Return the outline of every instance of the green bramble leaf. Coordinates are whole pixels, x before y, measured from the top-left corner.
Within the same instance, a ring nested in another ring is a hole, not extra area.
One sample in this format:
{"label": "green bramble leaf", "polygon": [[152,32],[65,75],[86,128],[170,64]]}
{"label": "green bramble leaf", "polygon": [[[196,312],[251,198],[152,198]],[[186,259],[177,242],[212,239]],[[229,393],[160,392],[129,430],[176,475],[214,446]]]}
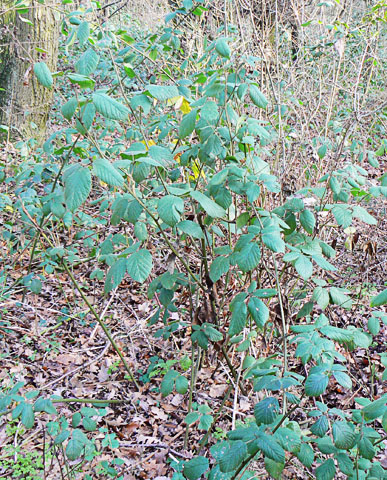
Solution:
{"label": "green bramble leaf", "polygon": [[51,73],[46,63],[44,62],[38,62],[34,64],[34,72],[37,78],[38,82],[42,85],[47,88],[51,88],[53,84],[53,78]]}
{"label": "green bramble leaf", "polygon": [[93,166],[93,173],[103,181],[109,185],[114,186],[122,187],[124,183],[124,179],[120,171],[113,166],[108,160],[102,157],[99,157],[94,161]]}
{"label": "green bramble leaf", "polygon": [[387,304],[387,288],[380,293],[380,294],[375,297],[372,298],[371,303],[371,307],[376,307]]}
{"label": "green bramble leaf", "polygon": [[195,457],[184,464],[183,472],[188,480],[197,480],[208,470],[209,466],[209,460],[203,456]]}
{"label": "green bramble leaf", "polygon": [[81,46],[87,41],[90,34],[90,27],[89,22],[85,21],[81,23],[80,23],[77,30],[77,38],[79,41],[79,45]]}
{"label": "green bramble leaf", "polygon": [[67,458],[71,461],[75,460],[81,456],[84,446],[84,445],[80,440],[72,438],[68,443],[65,451]]}
{"label": "green bramble leaf", "polygon": [[104,93],[93,93],[93,102],[97,111],[103,116],[108,119],[124,121],[128,120],[128,116],[130,112],[128,108],[116,100]]}
{"label": "green bramble leaf", "polygon": [[88,76],[94,72],[98,65],[100,58],[98,54],[92,49],[88,49],[87,51],[83,53],[79,59],[75,64],[75,68],[76,72],[82,75]]}
{"label": "green bramble leaf", "polygon": [[314,452],[312,448],[309,444],[303,443],[302,442],[300,449],[300,451],[296,453],[296,456],[301,463],[306,467],[310,469],[313,464],[314,460]]}
{"label": "green bramble leaf", "polygon": [[81,166],[80,164],[73,164],[64,172],[63,177],[65,188],[65,202],[70,211],[73,212],[81,205],[85,202],[91,190],[91,174],[89,168]]}
{"label": "green bramble leaf", "polygon": [[70,121],[72,118],[77,108],[78,104],[77,97],[73,97],[65,103],[62,107],[61,110],[62,114],[66,119]]}
{"label": "green bramble leaf", "polygon": [[247,448],[246,443],[240,440],[237,440],[231,444],[230,448],[225,452],[223,454],[219,461],[219,465],[220,471],[225,473],[230,472],[234,470],[241,464],[245,457],[247,453]]}
{"label": "green bramble leaf", "polygon": [[162,381],[160,389],[161,389],[162,396],[165,397],[172,393],[176,378],[180,375],[179,374],[178,372],[172,369],[167,372]]}
{"label": "green bramble leaf", "polygon": [[132,279],[140,283],[144,283],[150,274],[153,266],[152,256],[148,250],[144,249],[140,249],[140,250],[131,255],[127,260],[127,272]]}
{"label": "green bramble leaf", "polygon": [[187,378],[181,375],[176,378],[176,391],[180,394],[184,394],[187,392],[189,385]]}
{"label": "green bramble leaf", "polygon": [[333,459],[330,458],[323,463],[318,467],[317,467],[315,472],[316,478],[318,480],[333,480],[335,476],[336,472],[336,468]]}
{"label": "green bramble leaf", "polygon": [[165,101],[174,97],[176,97],[180,94],[176,86],[169,86],[153,85],[149,85],[145,87],[152,97],[156,98],[156,99],[161,101]]}
{"label": "green bramble leaf", "polygon": [[225,38],[222,37],[217,40],[215,46],[216,52],[222,57],[229,59],[231,54],[231,51],[229,46]]}
{"label": "green bramble leaf", "polygon": [[106,294],[109,293],[121,283],[126,274],[127,268],[127,258],[120,258],[111,266],[106,277],[104,291]]}
{"label": "green bramble leaf", "polygon": [[226,217],[226,212],[223,207],[222,207],[215,202],[204,194],[200,192],[195,190],[190,193],[191,197],[199,203],[203,209],[210,217],[217,218]]}
{"label": "green bramble leaf", "polygon": [[197,109],[193,109],[192,111],[183,116],[179,126],[179,138],[182,139],[186,138],[187,136],[191,135],[195,128],[196,123]]}
{"label": "green bramble leaf", "polygon": [[320,374],[312,374],[308,376],[308,377],[305,383],[305,394],[308,396],[314,396],[312,397],[318,396],[324,393],[328,385],[329,379],[328,375]]}
{"label": "green bramble leaf", "polygon": [[24,426],[28,429],[32,428],[35,422],[35,417],[32,405],[28,403],[23,403],[23,405],[21,415],[21,421]]}
{"label": "green bramble leaf", "polygon": [[335,446],[340,449],[347,450],[351,449],[355,445],[356,436],[352,426],[348,423],[344,421],[337,421],[333,423],[332,429],[333,437]]}
{"label": "green bramble leaf", "polygon": [[253,296],[249,301],[248,306],[248,310],[255,323],[262,328],[265,324],[269,318],[269,310],[267,306],[258,298]]}
{"label": "green bramble leaf", "polygon": [[257,403],[254,407],[254,416],[256,421],[258,425],[265,424],[271,424],[277,417],[280,411],[279,403],[277,399],[273,397],[268,397]]}
{"label": "green bramble leaf", "polygon": [[167,225],[172,226],[176,225],[180,220],[180,216],[184,209],[184,201],[179,197],[172,195],[167,195],[159,199],[157,209],[158,213],[160,217]]}
{"label": "green bramble leaf", "polygon": [[258,88],[255,84],[250,84],[249,90],[250,96],[251,99],[254,104],[255,105],[259,107],[259,108],[266,109],[267,105],[268,105],[268,101],[264,95]]}

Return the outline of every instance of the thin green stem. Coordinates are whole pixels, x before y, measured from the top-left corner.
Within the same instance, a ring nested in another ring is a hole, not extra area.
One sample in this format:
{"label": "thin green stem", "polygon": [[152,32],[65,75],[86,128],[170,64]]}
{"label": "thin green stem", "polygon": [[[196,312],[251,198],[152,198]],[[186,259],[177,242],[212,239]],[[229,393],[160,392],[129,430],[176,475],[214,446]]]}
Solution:
{"label": "thin green stem", "polygon": [[140,386],[136,380],[129,365],[125,359],[121,351],[107,327],[87,298],[68,266],[66,262],[63,259],[63,265],[73,284],[76,288],[92,314],[98,323],[101,327],[107,337],[113,348],[119,356],[125,368],[128,373],[130,378],[133,382],[138,390],[140,390]]}

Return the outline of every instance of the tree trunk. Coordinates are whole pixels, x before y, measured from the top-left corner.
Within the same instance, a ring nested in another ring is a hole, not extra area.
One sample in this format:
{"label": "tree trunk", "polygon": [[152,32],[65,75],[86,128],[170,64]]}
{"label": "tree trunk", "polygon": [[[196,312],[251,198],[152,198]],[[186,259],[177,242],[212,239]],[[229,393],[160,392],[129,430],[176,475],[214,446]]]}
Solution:
{"label": "tree trunk", "polygon": [[0,51],[0,123],[8,127],[12,137],[36,138],[40,143],[45,135],[48,116],[53,96],[53,91],[39,84],[33,72],[33,66],[35,62],[44,61],[52,72],[56,70],[57,63],[60,15],[56,7],[58,0],[48,0],[44,5],[36,0],[31,0],[27,9],[16,11],[13,0],[0,0],[0,36],[1,40]]}

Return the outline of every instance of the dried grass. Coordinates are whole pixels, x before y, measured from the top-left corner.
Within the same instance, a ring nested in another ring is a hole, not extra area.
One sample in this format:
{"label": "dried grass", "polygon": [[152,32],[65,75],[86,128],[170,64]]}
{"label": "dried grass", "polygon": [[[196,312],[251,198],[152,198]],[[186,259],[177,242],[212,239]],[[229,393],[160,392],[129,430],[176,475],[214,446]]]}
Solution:
{"label": "dried grass", "polygon": [[165,15],[171,10],[171,6],[170,8],[167,0],[131,0],[128,3],[127,10],[125,11],[131,15],[133,19],[138,21],[147,29],[151,29],[163,23]]}

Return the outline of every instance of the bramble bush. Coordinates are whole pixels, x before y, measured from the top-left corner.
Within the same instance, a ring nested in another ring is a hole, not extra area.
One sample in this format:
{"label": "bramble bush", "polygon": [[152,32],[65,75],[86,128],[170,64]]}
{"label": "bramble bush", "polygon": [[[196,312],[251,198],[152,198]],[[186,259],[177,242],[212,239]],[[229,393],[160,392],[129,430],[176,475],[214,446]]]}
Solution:
{"label": "bramble bush", "polygon": [[[334,407],[325,399],[333,383],[345,390],[353,389],[353,377],[347,366],[347,352],[370,349],[387,317],[378,307],[387,303],[386,289],[374,299],[367,329],[360,325],[337,327],[330,312],[353,309],[352,290],[333,284],[329,273],[337,271],[336,251],[328,239],[332,228],[350,229],[358,222],[376,226],[378,219],[368,211],[370,203],[387,196],[387,175],[376,185],[369,181],[365,161],[377,168],[387,149],[382,123],[375,122],[375,136],[365,145],[363,129],[354,126],[350,93],[343,91],[341,109],[335,96],[321,99],[322,128],[313,127],[321,133],[298,144],[297,115],[303,101],[294,97],[291,87],[267,67],[273,86],[261,82],[264,60],[238,49],[238,27],[223,24],[214,39],[204,39],[203,50],[184,51],[185,22],[207,14],[207,2],[184,0],[180,8],[166,17],[166,25],[154,34],[101,23],[97,1],[89,9],[69,12],[64,20],[59,72],[50,72],[43,60],[33,66],[39,83],[58,92],[55,115],[56,129],[41,148],[28,141],[17,144],[23,161],[1,181],[14,185],[15,196],[1,195],[1,208],[16,211],[23,224],[15,235],[12,222],[5,222],[3,237],[15,251],[24,247],[20,234],[29,242],[29,273],[14,284],[9,283],[7,264],[2,271],[3,297],[9,296],[18,285],[39,295],[46,275],[56,271],[65,271],[118,353],[135,388],[139,384],[102,319],[88,301],[83,283],[77,279],[77,267],[86,261],[94,267],[89,282],[104,282],[104,293],[109,296],[127,276],[136,284],[146,284],[148,298],[155,303],[155,311],[148,324],[158,326],[156,337],[191,336],[192,356],[163,362],[156,359],[142,379],[163,374],[160,390],[164,397],[175,391],[188,396],[186,447],[197,453],[192,459],[172,464],[176,471],[173,478],[195,480],[205,474],[210,479],[252,478],[251,462],[263,459],[268,476],[281,479],[285,467],[297,460],[305,478],[313,474],[318,480],[332,479],[341,474],[352,479],[381,479],[386,471],[376,457],[384,450],[387,428],[387,395],[356,397],[357,409]],[[217,439],[206,455],[205,446],[219,416],[208,407],[193,402],[203,351],[225,360],[235,392],[258,398],[253,416]],[[74,414],[70,422],[64,418],[47,423],[53,449],[63,446],[68,460],[91,460],[96,454],[92,436],[104,411],[94,405]],[[37,414],[57,415],[53,400],[35,393],[19,396],[20,384],[2,396],[0,410],[32,429]],[[331,44],[346,34],[348,55],[363,48],[367,37],[385,24],[376,7],[363,18],[368,27],[352,27],[339,22],[330,26]],[[287,168],[282,159],[293,142],[301,157],[309,146],[314,155],[305,171],[303,187],[292,193],[285,192],[282,178]],[[312,73],[323,55],[329,57],[328,45],[322,41],[298,53]],[[189,429],[194,427],[208,432],[198,448],[189,445]],[[158,254],[169,258],[162,274],[155,275],[153,266],[160,261]],[[258,338],[270,344],[267,356],[255,347]],[[58,243],[49,232],[62,232],[63,243]],[[351,68],[340,58],[337,72]],[[184,292],[190,305],[179,304]],[[369,88],[379,88],[377,78]]]}

